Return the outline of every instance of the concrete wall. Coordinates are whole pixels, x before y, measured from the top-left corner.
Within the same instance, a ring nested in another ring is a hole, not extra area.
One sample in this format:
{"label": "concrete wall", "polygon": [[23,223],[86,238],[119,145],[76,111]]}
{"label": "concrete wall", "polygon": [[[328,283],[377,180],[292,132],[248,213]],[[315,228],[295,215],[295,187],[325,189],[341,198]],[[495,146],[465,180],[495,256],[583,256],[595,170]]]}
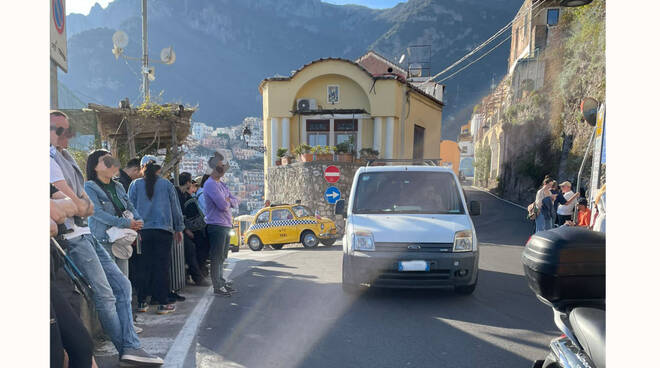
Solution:
{"label": "concrete wall", "polygon": [[[334,205],[328,204],[324,197],[325,190],[332,185],[340,190],[342,199],[348,200],[353,179],[355,173],[361,165],[352,163],[328,162],[315,161],[313,162],[300,162],[285,166],[270,167],[267,171],[268,198],[273,204],[280,203],[294,203],[299,199],[303,205],[307,206],[313,210],[317,210],[321,216],[333,219],[341,234],[345,226],[343,216],[334,216]],[[340,170],[341,175],[338,183],[330,184],[324,179],[323,172],[330,165],[337,166]]]}

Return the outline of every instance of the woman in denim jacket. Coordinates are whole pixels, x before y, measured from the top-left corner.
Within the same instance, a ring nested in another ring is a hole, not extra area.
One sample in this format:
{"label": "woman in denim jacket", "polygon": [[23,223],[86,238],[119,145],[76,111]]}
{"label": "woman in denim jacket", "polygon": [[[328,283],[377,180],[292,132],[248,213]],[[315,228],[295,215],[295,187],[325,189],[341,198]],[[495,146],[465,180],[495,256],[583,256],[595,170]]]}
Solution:
{"label": "woman in denim jacket", "polygon": [[[141,217],[130,200],[122,185],[112,179],[117,174],[119,167],[119,162],[106,150],[100,149],[93,152],[88,156],[86,168],[87,181],[84,185],[85,191],[94,205],[94,213],[89,219],[89,226],[93,236],[104,246],[110,256],[114,259],[122,273],[128,277],[128,260],[115,257],[112,251],[112,246],[106,231],[112,227],[129,228],[137,231],[144,225]],[[122,212],[128,210],[133,214],[133,220],[119,216],[117,209]]]}
{"label": "woman in denim jacket", "polygon": [[182,233],[185,227],[177,193],[173,184],[160,176],[161,165],[156,164],[155,157],[145,155],[140,163],[143,168],[144,177],[133,181],[129,187],[129,198],[139,210],[145,221],[140,233],[142,256],[146,260],[145,288],[138,288],[138,312],[147,312],[146,296],[150,294],[152,302],[158,305],[156,314],[167,314],[175,311],[175,306],[169,299],[170,286],[169,271],[173,241],[180,242],[184,239]]}

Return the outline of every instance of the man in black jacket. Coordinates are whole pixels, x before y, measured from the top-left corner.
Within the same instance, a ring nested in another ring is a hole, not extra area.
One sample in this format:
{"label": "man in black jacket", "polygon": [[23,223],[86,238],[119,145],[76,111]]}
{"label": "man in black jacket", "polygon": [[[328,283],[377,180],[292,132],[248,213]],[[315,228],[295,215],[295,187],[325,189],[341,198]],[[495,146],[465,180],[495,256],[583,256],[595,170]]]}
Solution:
{"label": "man in black jacket", "polygon": [[188,266],[188,274],[196,285],[201,286],[209,286],[210,284],[208,280],[204,278],[197,256],[197,247],[195,238],[203,236],[200,229],[193,229],[189,228],[191,219],[201,215],[201,211],[197,208],[197,204],[190,193],[192,186],[197,183],[192,179],[191,173],[183,172],[179,176],[179,181],[178,194],[186,228],[184,231],[184,251],[185,261]]}
{"label": "man in black jacket", "polygon": [[127,165],[119,170],[119,176],[117,179],[123,186],[127,193],[130,184],[132,181],[140,177],[141,177],[140,166],[140,159],[135,158],[128,161]]}

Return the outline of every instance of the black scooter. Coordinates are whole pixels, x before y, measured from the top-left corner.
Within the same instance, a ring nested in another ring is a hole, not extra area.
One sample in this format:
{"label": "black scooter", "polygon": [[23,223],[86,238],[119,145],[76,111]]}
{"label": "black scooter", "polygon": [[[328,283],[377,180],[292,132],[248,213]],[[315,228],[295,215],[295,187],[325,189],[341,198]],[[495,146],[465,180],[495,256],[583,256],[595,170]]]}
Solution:
{"label": "black scooter", "polygon": [[553,308],[554,321],[562,335],[552,340],[550,344],[551,351],[544,360],[534,361],[533,368],[605,368],[605,234],[581,228],[563,226],[555,229],[538,233],[530,237],[523,252],[522,261],[528,283],[541,302]]}

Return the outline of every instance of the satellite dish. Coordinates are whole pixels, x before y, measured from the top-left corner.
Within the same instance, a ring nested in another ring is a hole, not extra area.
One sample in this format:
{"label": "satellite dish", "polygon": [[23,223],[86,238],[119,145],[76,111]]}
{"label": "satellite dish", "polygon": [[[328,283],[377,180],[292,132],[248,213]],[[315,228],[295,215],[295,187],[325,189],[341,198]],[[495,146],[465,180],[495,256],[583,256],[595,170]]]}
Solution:
{"label": "satellite dish", "polygon": [[154,81],[155,79],[155,69],[152,67],[151,67],[148,69],[147,76],[150,81]]}
{"label": "satellite dish", "polygon": [[421,64],[419,63],[414,63],[409,66],[409,74],[413,77],[421,77],[422,75],[423,68]]}
{"label": "satellite dish", "polygon": [[402,64],[405,59],[405,55],[406,57],[405,53],[403,54],[402,54],[400,58],[398,63],[401,64]]}
{"label": "satellite dish", "polygon": [[173,64],[175,61],[176,57],[175,52],[174,52],[172,47],[170,45],[170,47],[162,49],[160,56],[162,62],[166,64]]}
{"label": "satellite dish", "polygon": [[118,30],[113,34],[112,38],[114,46],[121,49],[126,47],[128,43],[128,37],[126,33],[120,30]]}

